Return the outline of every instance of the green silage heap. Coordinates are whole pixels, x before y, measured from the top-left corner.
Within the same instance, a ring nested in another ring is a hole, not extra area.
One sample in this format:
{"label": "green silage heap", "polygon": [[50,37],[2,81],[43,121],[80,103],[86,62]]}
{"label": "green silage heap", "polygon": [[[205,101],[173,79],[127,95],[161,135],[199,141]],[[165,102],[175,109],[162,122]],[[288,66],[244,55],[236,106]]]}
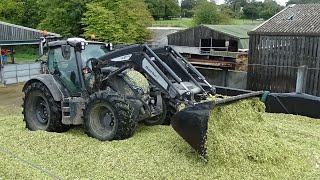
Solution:
{"label": "green silage heap", "polygon": [[[318,179],[320,175],[320,122],[314,119],[300,116],[281,114],[270,114],[264,112],[264,106],[257,97],[223,106],[216,107],[212,112],[209,120],[208,139],[207,143],[209,160],[207,163],[200,159],[188,144],[169,126],[158,126],[148,127],[140,123],[134,137],[120,141],[102,142],[85,135],[81,127],[76,127],[65,133],[53,133],[40,131],[30,132],[25,128],[20,111],[11,112],[7,109],[0,108],[0,146],[12,152],[17,156],[63,179],[193,179],[309,179]],[[49,179],[47,175],[42,172],[7,154],[0,152],[0,179]]]}

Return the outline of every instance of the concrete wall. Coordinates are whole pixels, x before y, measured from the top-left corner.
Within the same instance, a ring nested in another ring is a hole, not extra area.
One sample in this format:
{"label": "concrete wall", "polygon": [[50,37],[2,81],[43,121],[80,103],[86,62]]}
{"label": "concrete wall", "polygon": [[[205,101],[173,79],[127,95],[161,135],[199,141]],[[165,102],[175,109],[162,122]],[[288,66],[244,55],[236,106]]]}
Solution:
{"label": "concrete wall", "polygon": [[29,79],[38,75],[41,74],[41,64],[39,63],[26,63],[24,64],[8,64],[4,65],[2,69],[0,69],[0,83],[3,84],[11,84],[22,83],[28,81]]}
{"label": "concrete wall", "polygon": [[209,83],[215,85],[229,87],[243,89],[247,89],[246,84],[247,86],[247,72],[240,71],[236,71],[215,69],[198,69],[206,78]]}

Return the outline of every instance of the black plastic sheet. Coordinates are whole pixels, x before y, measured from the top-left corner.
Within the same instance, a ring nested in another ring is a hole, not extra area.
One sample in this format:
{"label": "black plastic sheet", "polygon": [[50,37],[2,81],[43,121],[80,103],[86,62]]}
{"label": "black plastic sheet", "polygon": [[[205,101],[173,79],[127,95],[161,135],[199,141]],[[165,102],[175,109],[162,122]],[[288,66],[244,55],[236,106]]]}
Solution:
{"label": "black plastic sheet", "polygon": [[307,116],[313,118],[320,118],[320,97],[310,95],[306,94],[288,93],[270,93],[267,98],[266,102],[265,103],[266,107],[266,111],[272,113],[282,113],[298,115]]}

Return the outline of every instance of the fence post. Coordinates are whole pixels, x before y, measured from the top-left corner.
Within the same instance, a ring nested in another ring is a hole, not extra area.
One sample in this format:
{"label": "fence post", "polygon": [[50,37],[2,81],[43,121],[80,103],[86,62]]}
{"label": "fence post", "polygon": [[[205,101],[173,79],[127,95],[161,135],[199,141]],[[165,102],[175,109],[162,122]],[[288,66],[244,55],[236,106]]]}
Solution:
{"label": "fence post", "polygon": [[301,66],[299,66],[298,69],[297,77],[296,86],[296,93],[301,94],[301,93],[305,93],[306,78],[307,72],[307,66],[305,65]]}
{"label": "fence post", "polygon": [[227,84],[228,79],[227,81],[228,77],[228,69],[222,69],[223,74],[222,78],[223,77],[222,81],[223,85],[221,86],[226,87],[227,87],[228,83]]}

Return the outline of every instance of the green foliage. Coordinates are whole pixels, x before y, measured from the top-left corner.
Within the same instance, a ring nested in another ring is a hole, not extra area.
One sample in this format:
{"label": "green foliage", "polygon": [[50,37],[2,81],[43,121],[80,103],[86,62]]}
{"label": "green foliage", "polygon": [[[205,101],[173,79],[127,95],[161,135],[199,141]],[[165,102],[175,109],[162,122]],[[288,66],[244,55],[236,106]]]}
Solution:
{"label": "green foliage", "polygon": [[19,3],[21,7],[22,14],[20,15],[18,24],[20,24],[20,25],[32,28],[36,28],[37,26],[41,21],[44,17],[45,14],[42,14],[41,12],[39,2],[38,4],[36,0],[17,0]]}
{"label": "green foliage", "polygon": [[40,13],[40,9],[39,5],[36,0],[4,0],[1,2],[0,11],[0,20],[6,21],[7,22],[24,26],[32,28],[36,28],[38,24],[39,24],[42,17],[42,14]]}
{"label": "green foliage", "polygon": [[39,2],[41,8],[46,10],[45,17],[38,26],[39,29],[47,30],[53,32],[58,33],[67,37],[74,36],[78,36],[83,33],[82,28],[81,21],[82,15],[86,9],[86,3],[91,0],[67,0],[69,1],[61,0],[44,0]]}
{"label": "green foliage", "polygon": [[[225,4],[233,11],[235,12],[239,12],[242,6],[243,8],[247,3],[248,5],[248,0],[225,0]],[[252,2],[254,2],[253,0]]]}
{"label": "green foliage", "polygon": [[229,24],[230,22],[230,17],[225,13],[223,13],[217,9],[217,6],[213,3],[204,0],[200,2],[199,1],[196,7],[194,9],[194,16],[193,18],[195,25],[206,24]]}
{"label": "green foliage", "polygon": [[154,19],[158,19],[162,18],[165,19],[169,19],[174,17],[178,17],[180,14],[180,8],[178,4],[178,0],[147,0],[145,1],[150,12]]}
{"label": "green foliage", "polygon": [[272,17],[275,14],[283,9],[281,6],[274,1],[272,0],[265,0],[262,6],[263,7],[260,7],[259,13],[259,17],[264,19],[268,19]]}
{"label": "green foliage", "polygon": [[244,6],[243,11],[244,14],[246,18],[255,19],[255,18],[259,18],[268,19],[278,12],[283,9],[276,1],[272,0],[266,0],[263,2],[256,2],[254,1]]}
{"label": "green foliage", "polygon": [[287,3],[287,5],[292,4],[305,4],[316,3],[320,3],[320,1],[318,0],[289,0]]}
{"label": "green foliage", "polygon": [[259,13],[257,7],[253,4],[248,4],[243,8],[243,12],[246,18],[255,19],[253,18],[258,18]]}
{"label": "green foliage", "polygon": [[1,21],[5,21],[10,23],[14,23],[18,24],[20,22],[20,18],[23,16],[22,4],[18,2],[20,1],[10,0],[1,0],[0,11],[0,19]]}
{"label": "green foliage", "polygon": [[225,0],[225,6],[233,12],[234,14],[229,13],[231,12],[225,11],[227,12],[232,16],[230,17],[238,18],[242,16],[247,19],[252,19],[259,18],[268,19],[278,12],[283,9],[275,0],[266,0],[263,2],[252,0],[253,1],[245,0]]}
{"label": "green foliage", "polygon": [[191,18],[193,16],[193,12],[192,10],[196,5],[196,0],[182,0],[181,3],[181,16],[184,17]]}
{"label": "green foliage", "polygon": [[88,10],[84,13],[84,17],[82,18],[82,22],[84,26],[84,33],[86,37],[90,37],[94,33],[98,39],[102,41],[114,42],[116,43],[120,42],[133,43],[141,43],[150,38],[151,33],[146,27],[151,24],[152,20],[148,11],[146,5],[143,0],[128,0],[116,1],[105,0],[98,2],[93,2],[86,5]]}

